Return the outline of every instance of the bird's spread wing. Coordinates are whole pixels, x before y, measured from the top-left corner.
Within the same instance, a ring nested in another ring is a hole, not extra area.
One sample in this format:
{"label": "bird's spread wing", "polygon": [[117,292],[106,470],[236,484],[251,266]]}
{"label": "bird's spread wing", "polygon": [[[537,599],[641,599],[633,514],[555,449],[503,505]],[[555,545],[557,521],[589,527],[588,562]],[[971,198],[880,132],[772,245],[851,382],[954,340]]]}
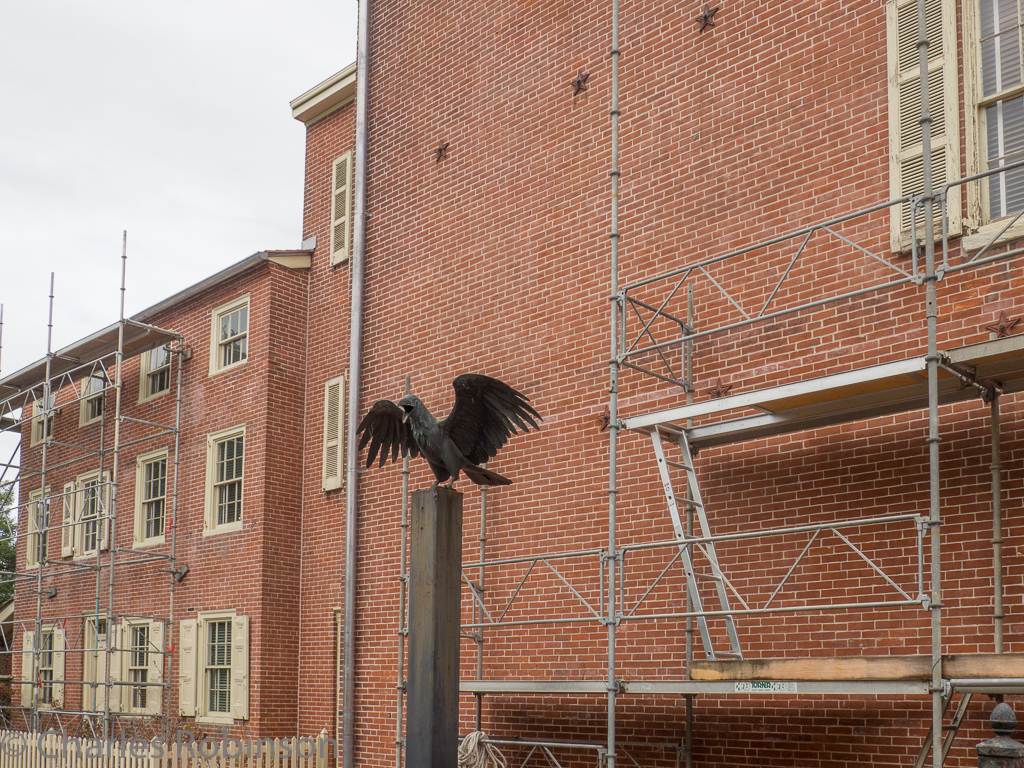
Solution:
{"label": "bird's spread wing", "polygon": [[493,457],[509,438],[519,430],[526,431],[530,428],[539,429],[537,422],[542,419],[530,404],[527,397],[499,380],[477,374],[465,374],[455,378],[453,385],[457,396],[451,414],[441,423],[441,428],[453,441],[466,458],[474,464],[479,464]]}
{"label": "bird's spread wing", "polygon": [[357,431],[361,436],[358,448],[362,450],[369,442],[370,447],[367,456],[366,468],[369,468],[380,451],[379,467],[384,465],[390,452],[392,461],[396,460],[400,454],[416,457],[419,453],[408,423],[403,422],[403,410],[393,402],[388,400],[379,400],[374,404],[358,426]]}

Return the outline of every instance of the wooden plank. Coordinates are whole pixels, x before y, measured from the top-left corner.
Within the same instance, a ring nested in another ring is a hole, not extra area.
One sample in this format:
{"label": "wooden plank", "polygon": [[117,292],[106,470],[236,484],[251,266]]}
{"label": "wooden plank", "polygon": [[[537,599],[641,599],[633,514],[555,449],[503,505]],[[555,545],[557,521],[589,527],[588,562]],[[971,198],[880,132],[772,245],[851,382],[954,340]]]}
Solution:
{"label": "wooden plank", "polygon": [[989,653],[987,654],[959,654],[945,656],[943,662],[943,676],[948,679],[997,678],[1024,678],[1024,653],[1009,653],[999,654]]}
{"label": "wooden plank", "polygon": [[833,680],[891,680],[924,679],[930,676],[931,658],[923,656],[866,656],[772,659],[751,659],[720,661],[694,661],[691,667],[692,678],[696,680],[812,680],[816,681]]}
{"label": "wooden plank", "polygon": [[[738,681],[761,680],[797,681],[884,680],[926,680],[931,678],[931,657],[923,655],[904,655],[900,656],[867,656],[724,660],[709,661],[695,660],[690,668],[693,680],[710,681]],[[947,679],[967,679],[1024,678],[1024,653],[962,654],[944,656],[943,677]]]}

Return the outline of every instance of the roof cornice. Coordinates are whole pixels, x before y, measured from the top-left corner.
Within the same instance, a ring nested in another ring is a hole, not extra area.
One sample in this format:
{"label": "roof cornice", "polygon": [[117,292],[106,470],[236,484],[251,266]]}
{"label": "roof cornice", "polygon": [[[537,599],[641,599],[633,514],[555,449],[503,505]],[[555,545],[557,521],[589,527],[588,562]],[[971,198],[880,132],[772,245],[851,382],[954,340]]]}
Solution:
{"label": "roof cornice", "polygon": [[356,84],[356,64],[354,63],[347,67],[290,102],[293,118],[302,122],[308,126],[347,104],[355,98]]}

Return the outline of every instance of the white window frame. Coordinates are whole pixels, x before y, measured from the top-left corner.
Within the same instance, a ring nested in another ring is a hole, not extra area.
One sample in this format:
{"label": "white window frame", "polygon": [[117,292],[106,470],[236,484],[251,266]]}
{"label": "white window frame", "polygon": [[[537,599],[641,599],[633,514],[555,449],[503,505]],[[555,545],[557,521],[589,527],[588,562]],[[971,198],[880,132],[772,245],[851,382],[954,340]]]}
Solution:
{"label": "white window frame", "polygon": [[[168,448],[164,448],[140,455],[137,458],[135,494],[135,503],[133,547],[144,547],[157,545],[165,543],[169,509],[168,504],[169,498],[167,492],[170,480],[170,466],[168,460]],[[146,489],[146,467],[161,460],[165,463],[163,507],[163,521],[162,532],[156,536],[146,537],[146,505],[149,500],[145,499]]]}
{"label": "white window frame", "polygon": [[[249,720],[249,617],[237,614],[234,609],[214,611],[200,611],[195,619],[185,619],[180,622],[179,714],[188,717],[195,717],[197,722],[230,725],[234,720]],[[209,664],[209,626],[215,622],[228,622],[231,627],[229,689],[229,712],[210,711],[209,702],[210,695]]]}
{"label": "white window frame", "polygon": [[330,265],[335,266],[349,261],[351,249],[351,225],[353,162],[353,154],[350,150],[332,161],[331,191]]}
{"label": "white window frame", "polygon": [[[125,617],[120,624],[121,650],[121,679],[124,683],[120,711],[131,714],[146,715],[159,715],[162,711],[165,648],[164,644],[165,624],[161,621],[147,618]],[[145,648],[134,646],[136,631],[144,629],[147,635]],[[140,688],[145,688],[145,704],[136,706],[137,694]],[[140,671],[145,673],[145,681],[135,681],[135,677]],[[137,663],[139,652],[145,653],[142,666]]]}
{"label": "white window frame", "polygon": [[[170,343],[156,347],[142,354],[140,364],[139,404],[165,395],[171,391],[171,377],[173,370],[172,362],[175,356],[170,350]],[[150,392],[150,384],[154,376],[158,376],[166,370],[167,387],[155,392]],[[163,365],[153,366],[153,355],[160,350],[167,350],[167,363]]]}
{"label": "white window frame", "polygon": [[[980,17],[979,0],[964,0],[962,14],[964,49],[964,79],[966,172],[968,176],[983,172],[986,164],[984,158],[986,153],[985,124],[982,114],[984,108],[998,100],[993,97],[984,98],[981,80],[983,76],[980,53]],[[967,227],[974,232],[963,239],[963,247],[969,251],[975,251],[987,245],[1016,214],[994,219],[990,216],[986,179],[966,184],[967,216]],[[997,238],[995,245],[1024,237],[1024,215]],[[1024,93],[1024,84],[1003,93],[1001,101]]]}
{"label": "white window frame", "polygon": [[[80,385],[79,426],[83,427],[102,421],[105,402],[106,378],[100,373],[94,373],[81,381]],[[100,403],[98,414],[92,414],[93,406],[96,401]]]}
{"label": "white window frame", "polygon": [[76,559],[96,557],[97,549],[86,549],[86,524],[92,517],[87,520],[84,515],[87,498],[86,490],[87,484],[96,483],[98,489],[97,502],[97,546],[100,551],[108,549],[110,489],[110,472],[94,470],[77,476],[74,488],[74,515],[73,554]]}
{"label": "white window frame", "polygon": [[[41,634],[44,646],[50,637],[50,666],[45,668],[52,670],[50,701],[36,701],[39,709],[56,709],[63,708],[64,690],[66,638],[62,626],[56,622],[51,625],[42,627]],[[41,698],[42,689],[35,684],[39,677],[38,673],[41,667],[39,655],[35,651],[35,630],[23,631],[21,679],[21,707],[32,707],[35,696]]]}
{"label": "white window frame", "polygon": [[322,449],[322,487],[325,492],[344,488],[345,450],[345,413],[346,377],[343,375],[329,380],[325,383],[324,398],[324,427]]}
{"label": "white window frame", "polygon": [[[32,403],[32,415],[30,427],[30,447],[34,447],[40,444],[46,439],[52,439],[53,433],[56,393],[49,394],[50,416],[44,416],[46,409],[43,405],[43,398],[36,400]],[[44,423],[46,435],[44,435]]]}
{"label": "white window frame", "polygon": [[[211,314],[211,333],[210,376],[246,365],[249,358],[249,344],[251,333],[251,317],[250,296],[248,293],[214,309]],[[246,308],[246,332],[232,337],[227,341],[232,341],[244,336],[246,340],[246,353],[239,360],[226,364],[221,364],[222,341],[219,334],[221,319],[243,308]]]}
{"label": "white window frame", "polygon": [[[50,485],[43,489],[30,492],[27,510],[26,531],[26,568],[35,568],[40,566],[39,549],[40,536],[43,536],[46,543],[46,560],[52,559],[49,544],[50,517],[53,513],[50,496]],[[41,506],[48,511],[46,527],[46,531],[40,532],[38,526],[38,510]]]}
{"label": "white window frame", "polygon": [[[242,424],[209,434],[207,440],[206,482],[204,526],[203,536],[241,530],[243,526],[245,503],[245,458],[248,452],[246,436],[246,426]],[[239,502],[240,510],[235,521],[218,524],[216,492],[217,445],[234,438],[242,437],[243,444],[242,459],[242,475],[239,479]]]}
{"label": "white window frame", "polygon": [[[938,55],[930,56],[929,69],[940,84],[929,104],[933,120],[932,130],[933,188],[937,191],[943,184],[960,178],[960,113],[957,53],[956,0],[926,0],[929,12],[938,11],[941,15],[941,40],[930,40],[930,51],[938,48]],[[915,113],[901,116],[900,87],[919,89],[919,67],[915,53],[910,63],[900,67],[898,26],[899,12],[903,10],[906,23],[914,23],[913,38],[916,45],[916,0],[886,0],[886,20],[888,64],[890,187],[890,198],[896,199],[904,196],[903,171],[923,155],[923,146],[921,140],[904,148],[901,136],[901,124],[913,122],[916,126],[919,101],[913,100]],[[894,206],[890,211],[890,247],[893,252],[908,252],[911,247],[911,231],[902,226],[904,206]],[[950,187],[947,203],[948,219],[948,237],[959,236],[962,230],[961,195],[959,186]],[[917,233],[918,240],[924,241],[924,220],[922,214]],[[945,131],[939,133],[935,121],[936,114],[941,114]],[[943,236],[937,216],[934,237],[937,241]],[[935,95],[941,98],[941,103],[936,103]]]}

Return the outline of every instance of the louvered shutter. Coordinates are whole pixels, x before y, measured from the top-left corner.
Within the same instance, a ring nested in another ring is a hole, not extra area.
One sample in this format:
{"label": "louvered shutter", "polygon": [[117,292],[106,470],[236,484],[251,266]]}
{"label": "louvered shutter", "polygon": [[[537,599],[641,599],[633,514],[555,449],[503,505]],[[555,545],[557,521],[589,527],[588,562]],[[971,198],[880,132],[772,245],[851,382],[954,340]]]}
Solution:
{"label": "louvered shutter", "polygon": [[349,257],[350,243],[350,213],[351,203],[350,196],[352,173],[352,153],[348,152],[334,161],[332,176],[332,205],[331,254],[330,262],[332,266],[347,261]]}
{"label": "louvered shutter", "polygon": [[21,685],[21,707],[32,707],[34,687],[33,683],[36,676],[34,658],[34,631],[23,631],[22,667],[20,677],[24,681]]}
{"label": "louvered shutter", "polygon": [[[98,683],[97,685],[86,685],[83,690],[85,699],[84,708],[90,711],[105,711],[106,684],[106,651],[108,639],[108,634],[99,634],[97,623],[100,619],[93,618],[89,620],[89,635],[87,639],[87,650],[84,664],[87,673],[85,677],[87,681]],[[111,632],[109,620],[107,620],[107,633]]]}
{"label": "louvered shutter", "polygon": [[111,496],[110,473],[104,472],[101,479],[102,485],[102,491],[100,495],[102,505],[101,510],[100,537],[100,549],[105,550],[109,548],[109,517],[112,513],[111,506]]}
{"label": "louvered shutter", "polygon": [[179,660],[179,714],[183,716],[196,716],[197,672],[197,619],[188,619],[180,621]]}
{"label": "louvered shutter", "polygon": [[[131,699],[131,691],[121,684],[127,677],[125,669],[128,662],[128,653],[124,652],[125,645],[130,636],[126,627],[123,622],[110,620],[108,624],[108,642],[112,644],[110,654],[109,668],[110,672],[110,711],[119,712],[125,710],[122,703],[130,705]],[[100,661],[101,667],[99,673],[100,679],[106,680],[106,659],[101,656]]]}
{"label": "louvered shutter", "polygon": [[[890,193],[892,198],[923,192],[923,148],[920,124],[920,74],[918,48],[917,0],[888,0],[886,7],[888,50],[889,125],[890,129]],[[926,25],[929,42],[928,88],[932,154],[932,188],[937,193],[944,183],[960,178],[959,99],[957,64],[955,0],[926,0]],[[907,251],[911,245],[911,205],[905,204],[891,211],[891,247],[893,251]],[[948,235],[959,235],[962,227],[960,187],[948,190]],[[915,223],[917,239],[924,241],[924,210],[917,210]],[[937,204],[934,209],[934,235],[937,240],[942,234],[940,210]]]}
{"label": "louvered shutter", "polygon": [[343,487],[345,426],[344,418],[345,377],[341,376],[328,381],[325,386],[322,486],[324,491],[335,490]]}
{"label": "louvered shutter", "polygon": [[62,543],[61,557],[71,557],[74,553],[73,547],[74,539],[74,483],[66,483],[63,487],[62,506],[63,506],[62,529],[61,535]]}
{"label": "louvered shutter", "polygon": [[231,689],[230,693],[231,707],[231,714],[234,719],[248,719],[249,687],[249,616],[236,616],[232,618],[231,681]]}
{"label": "louvered shutter", "polygon": [[66,639],[63,628],[55,623],[52,630],[53,664],[53,685],[52,700],[55,708],[63,707],[65,703],[64,698],[65,658]]}
{"label": "louvered shutter", "polygon": [[162,710],[162,703],[164,692],[162,685],[164,677],[165,624],[160,621],[152,621],[149,628],[149,639],[148,668],[147,681],[150,685],[147,690],[146,705],[146,714],[153,715],[159,715]]}

